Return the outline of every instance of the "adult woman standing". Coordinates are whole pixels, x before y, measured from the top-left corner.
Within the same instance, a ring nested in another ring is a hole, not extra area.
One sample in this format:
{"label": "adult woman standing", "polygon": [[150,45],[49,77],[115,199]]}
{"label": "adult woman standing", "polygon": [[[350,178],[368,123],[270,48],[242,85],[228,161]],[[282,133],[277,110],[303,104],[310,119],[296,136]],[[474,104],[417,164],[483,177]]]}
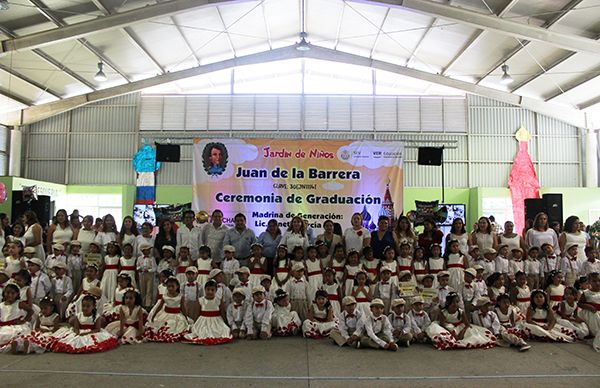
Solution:
{"label": "adult woman standing", "polygon": [[106,247],[108,243],[113,241],[117,241],[118,229],[117,231],[116,223],[114,217],[110,214],[108,214],[103,217],[102,222],[103,220],[101,231],[96,234],[95,240],[100,246],[103,253],[106,252]]}
{"label": "adult woman standing", "polygon": [[527,231],[525,240],[528,248],[536,247],[540,248],[545,243],[552,244],[557,255],[560,253],[560,249],[556,232],[553,229],[549,228],[548,217],[546,213],[540,212],[535,217],[533,223],[533,227]]}
{"label": "adult woman standing", "polygon": [[[167,218],[162,220],[159,225],[159,230],[156,236],[155,241],[155,248],[159,253],[162,257],[163,246],[167,245],[176,248],[177,244],[176,233],[173,228],[173,224],[171,220]],[[160,257],[156,257],[157,261],[161,258]]]}
{"label": "adult woman standing", "polygon": [[290,221],[290,225],[287,230],[284,234],[281,240],[281,244],[286,245],[289,253],[290,255],[296,246],[302,246],[305,252],[309,244],[309,240],[308,236],[306,232],[305,225],[302,219],[298,216],[294,216]]}
{"label": "adult woman standing", "polygon": [[585,253],[585,248],[588,243],[584,232],[580,230],[581,221],[577,216],[570,216],[565,220],[564,229],[559,238],[559,246],[562,255],[566,255],[567,247],[573,244],[578,244],[577,258],[579,263],[580,264],[587,260]]}
{"label": "adult woman standing", "polygon": [[452,223],[451,227],[450,232],[446,237],[446,247],[448,247],[450,241],[454,240],[458,241],[459,245],[459,250],[463,255],[468,256],[469,252],[469,246],[473,244],[471,244],[471,236],[466,231],[464,221],[460,218],[455,218]]}
{"label": "adult woman standing", "polygon": [[126,216],[123,220],[121,229],[119,234],[118,241],[121,247],[126,243],[131,243],[135,251],[136,238],[139,233],[137,225],[134,219],[130,216]]}
{"label": "adult woman standing", "polygon": [[522,248],[525,252],[526,246],[525,241],[523,237],[515,233],[514,232],[514,223],[511,221],[506,221],[504,225],[504,233],[499,236],[499,243],[508,245],[509,251],[512,256],[512,250],[518,248]]}
{"label": "adult woman standing", "polygon": [[[335,246],[343,241],[342,236],[334,233],[334,223],[330,220],[326,220],[323,224],[324,229],[324,233],[317,236],[317,240],[323,241],[326,246],[328,247],[329,255],[333,255],[333,251]],[[358,251],[361,252],[361,250]]]}
{"label": "adult woman standing", "polygon": [[259,236],[257,241],[262,245],[263,249],[263,255],[267,259],[268,269],[267,269],[269,274],[273,273],[274,260],[275,260],[277,248],[279,245],[282,238],[282,234],[277,221],[278,220],[272,219],[268,221],[268,222],[266,231],[262,232]]}
{"label": "adult woman standing", "polygon": [[371,240],[370,244],[373,251],[374,257],[381,260],[383,259],[383,253],[386,247],[394,247],[394,239],[392,234],[389,228],[389,217],[385,216],[380,216],[378,219],[378,230],[371,232]]}
{"label": "adult woman standing", "polygon": [[25,212],[25,220],[27,227],[24,235],[26,243],[26,246],[35,248],[36,252],[34,257],[39,258],[44,261],[45,257],[45,254],[42,242],[42,228],[38,220],[36,213],[30,210]]}
{"label": "adult woman standing", "polygon": [[473,245],[478,245],[480,252],[484,252],[487,249],[497,249],[498,244],[497,237],[493,230],[490,220],[486,217],[480,217],[476,225],[474,230],[471,235],[471,240]]}
{"label": "adult woman standing", "polygon": [[77,232],[77,236],[75,237],[81,244],[81,250],[82,254],[89,253],[89,244],[95,240],[96,236],[96,232],[93,226],[94,221],[94,217],[90,215],[86,215],[83,219],[82,223],[82,227]]}
{"label": "adult woman standing", "polygon": [[73,231],[71,227],[68,219],[68,215],[65,209],[59,209],[56,213],[55,218],[56,222],[49,226],[46,237],[46,251],[51,253],[52,249],[52,245],[55,243],[60,243],[66,245],[72,240],[73,236]]}
{"label": "adult woman standing", "polygon": [[417,241],[417,237],[412,229],[412,225],[408,217],[404,216],[400,216],[397,221],[396,226],[393,231],[393,237],[395,242],[396,252],[400,252],[400,245],[404,243],[408,243],[411,247],[411,252],[414,251],[415,245]]}
{"label": "adult woman standing", "polygon": [[419,246],[423,248],[425,252],[425,257],[430,257],[431,255],[430,247],[434,244],[441,244],[443,239],[443,233],[437,227],[433,219],[428,218],[423,221],[424,231],[418,236],[418,240]]}
{"label": "adult woman standing", "polygon": [[371,237],[369,232],[362,224],[363,219],[361,213],[353,213],[351,220],[351,227],[346,229],[344,232],[344,243],[347,250],[354,249],[361,253],[364,247],[369,246],[371,241]]}

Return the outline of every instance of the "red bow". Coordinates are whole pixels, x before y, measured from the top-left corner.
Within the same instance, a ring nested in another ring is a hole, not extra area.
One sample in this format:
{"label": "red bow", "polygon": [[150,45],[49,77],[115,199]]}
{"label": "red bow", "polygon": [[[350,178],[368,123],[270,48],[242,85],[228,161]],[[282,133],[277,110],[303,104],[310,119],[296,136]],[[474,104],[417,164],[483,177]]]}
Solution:
{"label": "red bow", "polygon": [[353,318],[356,316],[352,313],[348,313],[346,316],[346,318]]}
{"label": "red bow", "polygon": [[295,279],[295,283],[301,283],[304,281],[301,279]]}
{"label": "red bow", "polygon": [[197,284],[194,282],[189,282],[188,281],[187,286],[191,286],[189,287],[194,286]]}
{"label": "red bow", "polygon": [[424,316],[425,314],[425,312],[421,311],[423,312],[415,312],[415,316],[416,315],[420,317]]}
{"label": "red bow", "polygon": [[233,304],[233,306],[236,310],[237,309],[243,305],[241,304]]}
{"label": "red bow", "polygon": [[473,286],[469,284],[465,284],[464,287],[468,289],[471,289],[472,287]]}
{"label": "red bow", "polygon": [[263,307],[264,304],[262,303],[255,303],[255,307]]}
{"label": "red bow", "polygon": [[381,316],[377,318],[374,318],[374,321],[381,321],[383,318],[383,316]]}
{"label": "red bow", "polygon": [[241,282],[241,284],[240,282],[241,286],[246,287],[248,286],[248,282]]}
{"label": "red bow", "polygon": [[386,285],[390,283],[386,281],[384,281],[386,282],[382,281],[381,283],[382,285]]}

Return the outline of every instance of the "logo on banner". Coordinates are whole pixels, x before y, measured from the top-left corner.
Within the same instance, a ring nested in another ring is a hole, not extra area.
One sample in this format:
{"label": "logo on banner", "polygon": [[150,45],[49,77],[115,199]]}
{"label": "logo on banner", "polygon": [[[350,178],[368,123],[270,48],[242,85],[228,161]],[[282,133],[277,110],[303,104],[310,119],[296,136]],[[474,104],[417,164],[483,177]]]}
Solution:
{"label": "logo on banner", "polygon": [[228,152],[227,148],[223,143],[217,142],[212,142],[207,144],[204,148],[202,155],[203,161],[203,167],[207,174],[212,176],[216,175],[220,175],[224,172],[227,167],[228,157]]}

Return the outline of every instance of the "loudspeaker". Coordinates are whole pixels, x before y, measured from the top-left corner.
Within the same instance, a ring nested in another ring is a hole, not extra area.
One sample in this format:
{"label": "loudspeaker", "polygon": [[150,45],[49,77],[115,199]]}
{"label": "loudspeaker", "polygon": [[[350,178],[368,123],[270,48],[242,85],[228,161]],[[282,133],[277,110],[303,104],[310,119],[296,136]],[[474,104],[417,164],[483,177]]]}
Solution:
{"label": "loudspeaker", "polygon": [[562,194],[551,193],[547,193],[542,196],[544,201],[549,224],[553,222],[558,222],[562,229],[563,221],[563,205]]}
{"label": "loudspeaker", "polygon": [[23,191],[13,191],[12,194],[13,198],[11,211],[12,215],[12,221],[15,222],[18,217],[30,209],[35,212],[41,225],[48,225],[51,218],[51,200],[50,196],[38,195],[38,199],[29,202],[23,201]]}
{"label": "loudspeaker", "polygon": [[544,199],[538,198],[533,198],[524,200],[525,206],[525,222],[526,224],[528,219],[533,220],[538,213],[542,212],[546,212],[545,203]]}
{"label": "loudspeaker", "polygon": [[435,147],[418,147],[418,165],[440,166],[442,163],[442,158],[443,148]]}
{"label": "loudspeaker", "polygon": [[180,146],[171,144],[156,144],[156,158],[157,162],[172,162],[176,163],[180,162]]}

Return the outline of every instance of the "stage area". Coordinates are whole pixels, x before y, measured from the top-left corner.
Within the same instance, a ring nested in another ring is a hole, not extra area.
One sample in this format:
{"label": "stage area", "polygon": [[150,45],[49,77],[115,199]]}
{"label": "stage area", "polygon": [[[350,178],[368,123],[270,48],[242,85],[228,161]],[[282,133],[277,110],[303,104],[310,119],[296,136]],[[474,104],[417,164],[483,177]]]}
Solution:
{"label": "stage area", "polygon": [[417,345],[393,353],[385,351],[341,349],[327,341],[305,340],[298,337],[260,342],[239,342],[223,346],[205,347],[182,344],[145,344],[137,346],[123,346],[105,353],[85,355],[50,354],[22,356],[0,355],[0,380],[3,387],[73,387],[78,386],[133,387],[196,387],[200,386],[241,387],[404,387],[416,386],[439,387],[441,383],[446,387],[478,386],[495,387],[530,386],[557,387],[568,386],[600,386],[600,356],[588,345],[580,343],[572,344],[534,343],[531,352],[521,354],[513,349],[499,348],[487,350],[455,351],[438,351],[429,346]]}

